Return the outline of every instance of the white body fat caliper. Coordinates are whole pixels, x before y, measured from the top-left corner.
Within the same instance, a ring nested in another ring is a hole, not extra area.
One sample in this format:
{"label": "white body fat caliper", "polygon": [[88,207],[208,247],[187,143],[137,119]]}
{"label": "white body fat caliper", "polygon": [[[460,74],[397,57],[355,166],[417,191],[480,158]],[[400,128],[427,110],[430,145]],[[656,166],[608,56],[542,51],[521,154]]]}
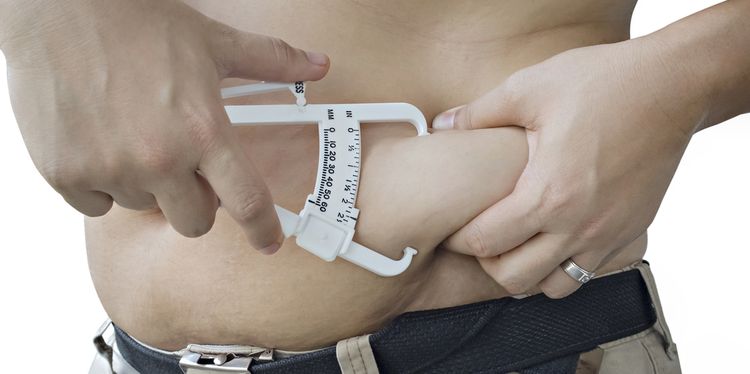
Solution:
{"label": "white body fat caliper", "polygon": [[224,106],[232,125],[286,125],[317,124],[319,129],[319,151],[318,170],[313,193],[309,195],[302,211],[298,215],[277,205],[276,209],[285,237],[296,236],[296,244],[324,260],[330,262],[340,257],[381,276],[395,276],[406,270],[417,250],[410,247],[405,248],[401,260],[393,260],[353,241],[359,211],[355,206],[361,166],[361,137],[360,124],[370,122],[408,122],[415,126],[419,136],[428,135],[426,121],[423,114],[415,106],[405,103],[327,104],[307,104],[305,97],[305,82],[290,83],[260,83],[222,89],[222,97],[227,98],[251,95],[283,90],[290,90],[297,98],[296,105],[252,105]]}

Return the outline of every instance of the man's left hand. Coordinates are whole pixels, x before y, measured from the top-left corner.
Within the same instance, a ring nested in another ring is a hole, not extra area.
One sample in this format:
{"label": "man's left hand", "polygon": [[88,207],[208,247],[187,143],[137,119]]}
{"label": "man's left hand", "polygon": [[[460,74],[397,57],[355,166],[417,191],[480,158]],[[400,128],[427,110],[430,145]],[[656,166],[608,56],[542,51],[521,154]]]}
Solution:
{"label": "man's left hand", "polygon": [[668,63],[667,51],[654,41],[643,38],[614,44],[586,47],[568,51],[517,72],[495,89],[471,103],[439,115],[432,124],[435,129],[472,129],[515,125],[525,127],[529,148],[528,163],[512,193],[488,209],[448,239],[444,244],[448,249],[476,256],[486,272],[513,294],[522,294],[537,286],[551,298],[565,297],[581,285],[559,267],[569,258],[588,271],[595,271],[646,230],[654,217],[691,136],[705,118],[705,103],[700,95],[693,95],[695,82],[690,82],[690,72]]}

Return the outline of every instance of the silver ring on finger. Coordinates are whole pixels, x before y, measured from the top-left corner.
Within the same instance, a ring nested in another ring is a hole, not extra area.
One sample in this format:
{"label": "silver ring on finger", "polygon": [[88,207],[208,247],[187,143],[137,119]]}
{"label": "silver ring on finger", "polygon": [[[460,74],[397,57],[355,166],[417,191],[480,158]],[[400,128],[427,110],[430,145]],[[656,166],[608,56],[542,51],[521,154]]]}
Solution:
{"label": "silver ring on finger", "polygon": [[569,276],[578,282],[582,284],[586,283],[596,276],[595,272],[591,272],[584,269],[577,264],[571,259],[568,259],[560,266]]}

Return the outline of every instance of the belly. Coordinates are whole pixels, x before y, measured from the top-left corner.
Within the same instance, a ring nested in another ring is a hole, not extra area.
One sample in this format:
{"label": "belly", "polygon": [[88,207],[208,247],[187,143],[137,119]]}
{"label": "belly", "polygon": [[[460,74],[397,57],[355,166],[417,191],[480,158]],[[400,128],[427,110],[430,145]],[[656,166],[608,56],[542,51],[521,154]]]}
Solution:
{"label": "belly", "polygon": [[[236,224],[220,209],[213,230],[200,239],[185,239],[172,231],[159,212],[133,212],[115,207],[107,216],[85,221],[91,274],[104,307],[115,322],[142,341],[166,349],[177,349],[189,343],[249,344],[290,349],[306,349],[324,346],[344,337],[373,331],[404,311],[461,304],[505,295],[471,258],[423,247],[408,273],[394,278],[381,278],[340,260],[327,264],[288,241],[275,256],[262,256],[249,248]],[[193,6],[210,16],[244,30],[278,36],[299,47],[326,52],[332,59],[330,74],[322,81],[309,85],[308,102],[323,103],[403,101],[417,105],[429,119],[442,110],[465,103],[500,83],[508,74],[569,48],[626,39],[633,4],[581,1],[573,3],[509,1],[439,4],[432,2],[327,2],[322,6],[316,2],[191,1]],[[315,127],[234,128],[268,184],[276,203],[293,211],[300,211],[307,195],[312,192],[317,164],[317,131]],[[409,136],[402,128],[370,130],[364,140]],[[621,264],[638,257],[646,246],[644,239],[626,251]],[[291,96],[268,96],[267,101],[291,103]]]}

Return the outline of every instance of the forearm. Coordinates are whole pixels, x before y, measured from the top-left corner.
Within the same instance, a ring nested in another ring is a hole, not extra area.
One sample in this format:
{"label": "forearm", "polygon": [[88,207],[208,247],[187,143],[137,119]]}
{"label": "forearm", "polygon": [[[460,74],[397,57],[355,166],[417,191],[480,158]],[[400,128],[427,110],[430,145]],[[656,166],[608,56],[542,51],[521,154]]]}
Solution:
{"label": "forearm", "polygon": [[750,1],[742,0],[730,0],[679,21],[644,38],[658,45],[658,52],[669,75],[676,79],[674,86],[686,91],[674,92],[674,95],[686,95],[689,105],[700,105],[704,112],[700,122],[687,125],[686,131],[696,131],[715,125],[733,117],[750,111],[750,42]]}

